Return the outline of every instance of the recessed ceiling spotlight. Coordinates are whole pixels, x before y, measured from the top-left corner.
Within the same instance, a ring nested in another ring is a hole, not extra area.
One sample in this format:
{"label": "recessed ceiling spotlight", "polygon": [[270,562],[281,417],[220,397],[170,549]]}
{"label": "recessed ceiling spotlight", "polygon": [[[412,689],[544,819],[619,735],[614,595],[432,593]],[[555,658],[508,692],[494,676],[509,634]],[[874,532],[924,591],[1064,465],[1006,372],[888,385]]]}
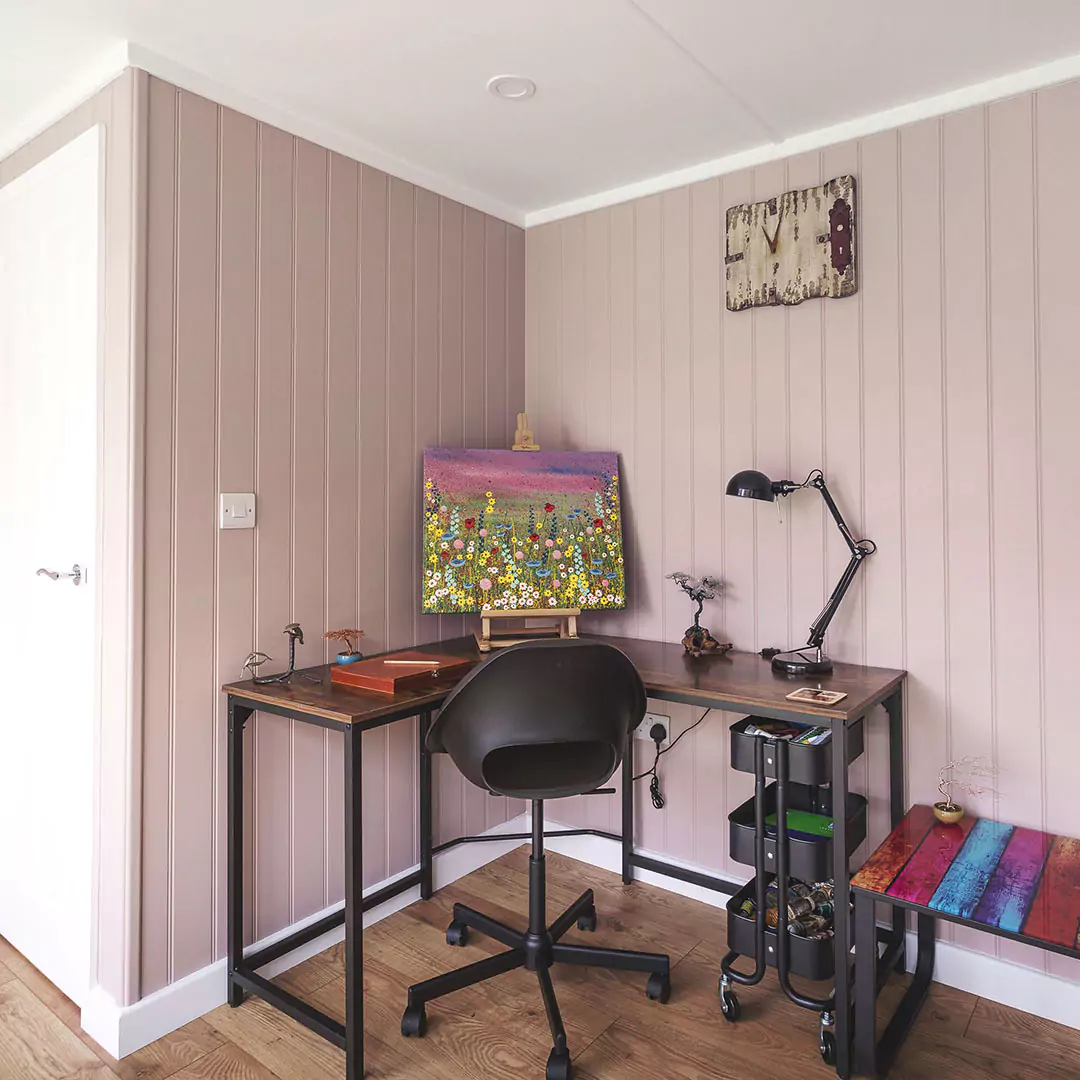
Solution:
{"label": "recessed ceiling spotlight", "polygon": [[507,100],[523,100],[533,97],[536,91],[536,84],[531,80],[522,76],[508,75],[499,75],[490,79],[487,84],[488,91],[495,97]]}

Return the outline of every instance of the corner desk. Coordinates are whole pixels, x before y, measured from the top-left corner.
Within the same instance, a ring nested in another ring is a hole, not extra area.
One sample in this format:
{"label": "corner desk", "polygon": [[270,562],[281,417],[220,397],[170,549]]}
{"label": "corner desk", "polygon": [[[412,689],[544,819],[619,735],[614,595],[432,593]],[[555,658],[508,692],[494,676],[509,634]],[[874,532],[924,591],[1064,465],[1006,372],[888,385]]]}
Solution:
{"label": "corner desk", "polygon": [[[227,892],[228,1002],[236,1008],[250,992],[346,1051],[346,1080],[360,1080],[364,1076],[362,945],[362,913],[418,885],[422,899],[433,893],[432,865],[435,852],[476,838],[462,837],[434,847],[432,819],[432,762],[423,746],[433,713],[453,688],[453,683],[409,690],[393,695],[343,688],[331,682],[329,664],[304,670],[315,682],[295,677],[289,683],[257,684],[250,680],[223,685],[228,701]],[[257,711],[344,732],[345,908],[265,948],[245,955],[243,937],[243,736],[246,723]],[[787,700],[786,695],[803,682],[776,674],[758,654],[737,652],[694,659],[678,644],[607,636],[597,638],[620,648],[635,665],[652,699],[833,727],[834,806],[847,804],[847,737],[849,728],[878,705],[884,706],[889,724],[891,826],[898,826],[904,814],[904,671],[838,664],[832,674],[813,680],[826,688],[846,692],[847,697],[835,706],[811,706]],[[419,866],[411,873],[365,898],[362,886],[362,801],[361,734],[370,729],[416,717],[419,733]],[[258,974],[258,969],[343,924],[346,966],[346,1020],[344,1025]],[[560,831],[561,835],[593,833],[622,843],[622,880],[629,885],[635,868],[646,869],[733,896],[742,885],[638,854],[634,845],[633,754],[623,760],[621,787],[622,831],[619,835],[588,829]],[[837,1075],[851,1076],[851,927],[848,919],[838,919],[835,926]],[[849,910],[846,821],[838,814],[833,835],[836,910]],[[882,963],[888,965],[903,961],[904,915],[897,908]],[[429,644],[437,652],[485,659],[472,636]]]}

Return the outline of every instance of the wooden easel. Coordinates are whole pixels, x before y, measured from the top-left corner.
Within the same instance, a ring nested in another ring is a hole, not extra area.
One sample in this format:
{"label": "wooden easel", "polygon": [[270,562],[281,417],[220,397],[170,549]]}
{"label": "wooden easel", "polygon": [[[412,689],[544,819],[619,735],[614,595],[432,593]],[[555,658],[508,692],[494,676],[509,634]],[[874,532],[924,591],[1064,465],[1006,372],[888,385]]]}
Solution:
{"label": "wooden easel", "polygon": [[[577,638],[577,617],[582,613],[580,608],[534,608],[536,609],[487,610],[481,612],[481,630],[475,634],[481,652],[534,640],[549,638]],[[529,427],[527,414],[521,411],[517,416],[517,428],[512,451],[538,452],[541,448],[534,440],[534,433]],[[516,627],[492,630],[492,621],[515,619],[523,620],[540,618],[547,620],[543,625]]]}
{"label": "wooden easel", "polygon": [[[550,638],[578,638],[577,617],[582,613],[580,608],[534,608],[536,609],[486,610],[481,612],[481,630],[476,633],[477,642],[481,652],[534,640]],[[509,627],[492,631],[492,620],[527,619],[542,618],[550,621],[540,626]]]}

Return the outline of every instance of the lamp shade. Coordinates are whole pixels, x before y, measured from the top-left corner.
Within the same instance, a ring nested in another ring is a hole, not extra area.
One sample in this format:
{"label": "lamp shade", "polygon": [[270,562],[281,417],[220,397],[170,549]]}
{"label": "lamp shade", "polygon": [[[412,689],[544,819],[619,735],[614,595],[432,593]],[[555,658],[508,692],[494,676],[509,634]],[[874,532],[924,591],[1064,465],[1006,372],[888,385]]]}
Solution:
{"label": "lamp shade", "polygon": [[735,474],[728,483],[725,493],[730,496],[746,497],[766,501],[774,501],[774,492],[771,480],[762,472],[755,470],[744,470]]}

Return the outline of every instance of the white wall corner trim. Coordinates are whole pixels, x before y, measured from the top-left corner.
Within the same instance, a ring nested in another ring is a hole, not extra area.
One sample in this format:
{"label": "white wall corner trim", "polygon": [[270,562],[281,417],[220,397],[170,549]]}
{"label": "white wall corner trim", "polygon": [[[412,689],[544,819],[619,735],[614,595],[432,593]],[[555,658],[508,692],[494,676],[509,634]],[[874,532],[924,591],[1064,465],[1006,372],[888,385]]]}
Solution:
{"label": "white wall corner trim", "polygon": [[[225,1003],[227,961],[223,958],[128,1006],[120,1006],[100,986],[92,988],[81,1016],[81,1027],[106,1051],[119,1060]],[[436,855],[433,866],[435,887],[440,889],[525,843],[521,839],[460,845]],[[337,927],[259,970],[265,978],[272,978],[343,940],[343,927]],[[246,952],[258,951],[342,909],[341,901],[247,947]],[[363,914],[365,928],[419,900],[419,888],[415,887]],[[527,815],[522,814],[487,831],[483,836],[527,832],[529,827]],[[365,889],[365,896],[380,890],[418,869],[411,867]]]}
{"label": "white wall corner trim", "polygon": [[493,197],[407,161],[342,131],[330,128],[199,73],[135,43],[128,43],[128,60],[130,64],[172,84],[306,140],[517,226],[524,226],[525,213]]}
{"label": "white wall corner trim", "polygon": [[48,99],[30,111],[18,124],[0,133],[0,161],[6,158],[74,110],[115,79],[129,66],[127,42],[118,42],[97,55],[83,67],[71,73],[69,78],[57,86]]}
{"label": "white wall corner trim", "polygon": [[[1080,1030],[1080,985],[1041,971],[939,940],[936,947],[935,981],[1049,1020]],[[548,849],[616,873],[621,873],[621,850],[619,842],[602,837],[586,835],[562,839],[548,838],[545,845]],[[637,871],[635,879],[719,908],[724,907],[729,895],[646,871]],[[708,874],[716,871],[638,848],[638,853]],[[907,970],[915,971],[916,935],[910,931],[907,935]],[[571,828],[548,820],[545,827],[552,829]]]}
{"label": "white wall corner trim", "polygon": [[1043,64],[896,107],[673,171],[524,214],[524,226],[529,228],[728,174],[762,164],[864,137],[917,122],[1060,84],[1080,77],[1080,54]]}

